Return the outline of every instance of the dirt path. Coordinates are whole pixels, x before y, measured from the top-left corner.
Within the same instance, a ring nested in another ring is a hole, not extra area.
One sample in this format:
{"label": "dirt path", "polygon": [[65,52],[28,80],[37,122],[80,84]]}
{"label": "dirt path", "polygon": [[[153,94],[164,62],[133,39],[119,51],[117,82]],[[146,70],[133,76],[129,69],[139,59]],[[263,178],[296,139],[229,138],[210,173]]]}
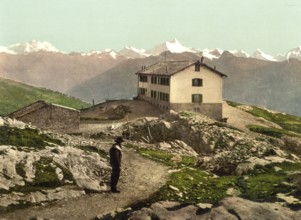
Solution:
{"label": "dirt path", "polygon": [[252,115],[244,111],[237,108],[231,106],[224,102],[223,105],[223,113],[224,117],[228,118],[228,119],[227,123],[242,130],[247,133],[251,135],[258,136],[258,134],[250,131],[247,127],[247,125],[257,125],[267,127],[274,127],[278,128],[279,126],[269,121],[262,119],[264,118],[259,118]]}
{"label": "dirt path", "polygon": [[40,217],[47,219],[67,220],[68,219],[73,220],[77,219],[81,220],[90,219],[94,219],[97,215],[121,208],[126,207],[132,203],[140,201],[147,198],[164,184],[167,178],[167,167],[145,158],[137,154],[132,149],[123,149],[123,165],[122,178],[119,183],[121,194],[103,193],[86,195],[77,199],[65,201],[60,201],[53,205],[49,205],[44,207],[34,207],[15,211],[12,213],[7,213],[1,216],[0,217],[10,219],[29,219],[35,217]]}

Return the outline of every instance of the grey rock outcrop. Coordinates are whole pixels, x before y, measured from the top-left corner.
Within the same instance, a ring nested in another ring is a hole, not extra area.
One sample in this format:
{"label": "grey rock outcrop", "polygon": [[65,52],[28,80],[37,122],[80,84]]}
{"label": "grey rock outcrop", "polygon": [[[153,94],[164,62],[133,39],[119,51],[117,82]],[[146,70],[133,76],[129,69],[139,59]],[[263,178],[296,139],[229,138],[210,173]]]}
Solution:
{"label": "grey rock outcrop", "polygon": [[219,206],[211,208],[206,208],[211,206],[206,206],[202,208],[199,206],[189,205],[185,207],[180,207],[178,203],[172,202],[158,202],[153,204],[148,208],[143,208],[140,210],[133,212],[128,218],[132,220],[151,219],[182,219],[205,220],[211,219],[220,220],[259,220],[257,219],[266,220],[290,220],[294,219],[296,220],[301,218],[301,211],[293,211],[286,207],[281,206],[280,204],[270,203],[260,203],[254,202],[237,197],[228,197],[221,201]]}
{"label": "grey rock outcrop", "polygon": [[[143,119],[128,123],[120,127],[120,129],[126,130],[130,133],[133,140],[140,141],[157,146],[165,151],[170,152],[176,151],[177,146],[182,149],[181,152],[185,152],[192,156],[191,149],[199,155],[199,166],[219,174],[245,173],[252,169],[256,164],[256,162],[264,162],[266,164],[276,162],[270,157],[275,157],[287,159],[288,161],[293,162],[299,158],[282,150],[280,146],[271,143],[269,139],[265,137],[257,138],[252,137],[245,133],[225,123],[218,122],[199,114],[188,112],[179,113],[173,112],[171,114],[167,114],[158,119],[147,120]],[[251,158],[260,158],[255,160]]]}
{"label": "grey rock outcrop", "polygon": [[[4,209],[10,205],[15,205],[27,203],[38,203],[77,197],[85,194],[85,190],[96,192],[106,191],[110,172],[110,167],[106,158],[101,157],[98,153],[85,150],[85,146],[91,146],[91,141],[84,138],[52,134],[39,130],[39,134],[59,137],[67,146],[61,146],[49,143],[49,145],[42,148],[32,148],[25,146],[19,147],[8,145],[0,145],[0,189],[1,193],[0,198],[0,209]],[[24,129],[30,126],[26,124],[15,120],[0,117],[0,126],[7,126],[13,128]],[[33,190],[34,186],[48,186],[43,192]],[[32,188],[28,193],[21,193],[18,189],[27,187]],[[63,186],[73,186],[73,188],[66,188]],[[31,129],[35,129],[31,125]]]}

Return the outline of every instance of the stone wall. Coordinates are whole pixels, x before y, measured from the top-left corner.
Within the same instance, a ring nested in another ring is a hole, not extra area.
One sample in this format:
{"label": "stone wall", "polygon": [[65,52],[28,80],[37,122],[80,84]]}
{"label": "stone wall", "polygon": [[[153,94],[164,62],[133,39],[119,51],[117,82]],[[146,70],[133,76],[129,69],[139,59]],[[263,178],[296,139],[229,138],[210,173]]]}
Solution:
{"label": "stone wall", "polygon": [[79,118],[79,111],[50,104],[22,116],[17,118],[16,119],[20,120],[26,123],[30,123],[40,128],[46,129],[59,132],[73,132],[78,131],[80,119]]}
{"label": "stone wall", "polygon": [[217,120],[221,120],[223,117],[222,113],[223,105],[222,103],[203,103],[199,104],[187,103],[171,103],[170,105],[170,109],[178,112],[183,111],[187,111],[198,112],[211,118]]}
{"label": "stone wall", "polygon": [[208,117],[219,121],[222,120],[223,116],[223,104],[221,103],[203,103],[199,104],[191,103],[170,103],[152,99],[149,97],[143,96],[139,96],[139,99],[147,102],[151,104],[164,111],[166,111],[173,110],[178,112],[185,111],[197,112],[207,116]]}

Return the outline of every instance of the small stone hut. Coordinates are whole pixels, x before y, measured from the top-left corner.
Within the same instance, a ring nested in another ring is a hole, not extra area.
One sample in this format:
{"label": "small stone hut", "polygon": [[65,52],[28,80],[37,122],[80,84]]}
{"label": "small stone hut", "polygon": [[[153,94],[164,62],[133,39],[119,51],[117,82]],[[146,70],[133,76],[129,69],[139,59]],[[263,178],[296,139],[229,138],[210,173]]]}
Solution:
{"label": "small stone hut", "polygon": [[80,111],[75,109],[64,106],[59,105],[39,100],[39,101],[35,102],[16,111],[9,114],[8,116],[15,119],[22,121],[26,123],[29,123],[40,128],[49,130],[59,132],[69,133],[78,131],[79,127],[80,119]]}

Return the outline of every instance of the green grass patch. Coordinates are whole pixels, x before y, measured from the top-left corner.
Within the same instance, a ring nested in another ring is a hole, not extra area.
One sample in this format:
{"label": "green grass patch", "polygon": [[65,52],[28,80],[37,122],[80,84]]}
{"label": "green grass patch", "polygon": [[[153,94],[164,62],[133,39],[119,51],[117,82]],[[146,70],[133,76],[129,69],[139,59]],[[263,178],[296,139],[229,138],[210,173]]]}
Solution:
{"label": "green grass patch", "polygon": [[181,160],[180,164],[183,166],[188,166],[192,167],[196,165],[197,161],[197,158],[193,156],[183,155],[181,156]]}
{"label": "green grass patch", "polygon": [[96,147],[97,146],[86,145],[88,146],[82,145],[78,146],[75,147],[78,148],[86,152],[93,152],[99,154],[100,157],[104,158],[108,158],[108,156],[109,156],[107,152],[103,150]]}
{"label": "green grass patch", "polygon": [[228,188],[232,187],[236,187],[235,184],[237,177],[233,176],[227,176],[216,178],[212,175],[204,171],[197,169],[187,168],[183,168],[181,171],[171,174],[170,178],[166,185],[161,188],[158,192],[154,194],[152,198],[150,199],[150,203],[163,200],[178,201],[184,204],[194,204],[202,202],[216,204],[222,199],[226,197],[226,192]]}
{"label": "green grass patch", "polygon": [[138,148],[137,146],[130,144],[127,143],[125,146],[129,148],[135,149],[137,152],[143,156],[153,160],[164,164],[168,166],[174,167],[193,166],[196,164],[197,158],[193,156],[183,155],[180,156],[180,158],[175,158],[176,155],[171,153],[166,152],[161,150],[148,149],[144,148]]}
{"label": "green grass patch", "polygon": [[284,129],[290,131],[296,132],[301,134],[301,117],[296,116],[287,114],[277,113],[273,113],[261,108],[255,107],[257,106],[252,106],[252,110],[246,111],[253,115],[257,117],[261,117],[265,119],[273,122],[279,125]]}
{"label": "green grass patch", "polygon": [[52,138],[45,134],[39,132],[38,130],[29,128],[22,129],[10,127],[8,126],[0,126],[0,145],[11,145],[16,146],[20,149],[22,149],[22,147],[30,147],[36,149],[44,149],[46,145],[47,146],[51,145],[51,143],[54,144],[61,145],[59,146],[64,146],[64,145],[60,140]]}
{"label": "green grass patch", "polygon": [[251,131],[262,134],[277,138],[280,138],[285,135],[293,137],[296,137],[301,138],[301,133],[300,135],[296,133],[291,132],[287,130],[275,128],[266,127],[255,125],[248,125],[247,128]]}
{"label": "green grass patch", "polygon": [[59,92],[57,92],[47,89],[43,88],[39,88],[31,86],[18,82],[6,79],[0,78],[0,115],[6,115],[23,107],[39,100],[43,100],[47,102],[58,104],[77,109],[80,109],[90,107],[91,105],[76,98],[65,95]]}
{"label": "green grass patch", "polygon": [[186,111],[178,113],[181,115],[179,116],[190,118],[195,116],[197,114],[195,112],[191,112]]}
{"label": "green grass patch", "polygon": [[[292,131],[301,134],[301,117],[288,114],[271,112],[265,109],[255,106],[251,106],[252,110],[245,111],[257,117],[261,117],[267,120],[275,123],[282,127],[285,130]],[[243,105],[243,104],[238,103],[230,101],[226,101],[230,106],[237,107]]]}
{"label": "green grass patch", "polygon": [[[295,187],[285,183],[290,181],[287,176],[287,173],[290,172],[296,171],[301,169],[301,163],[293,163],[285,162],[283,163],[277,163],[271,164],[264,166],[257,166],[250,175],[247,179],[243,180],[241,185],[243,193],[242,196],[252,200],[259,201],[269,201],[273,202],[277,201],[276,194],[279,193],[291,193],[295,196],[301,198],[301,197],[295,194]],[[277,172],[274,167],[276,167],[283,169]]]}
{"label": "green grass patch", "polygon": [[[294,164],[285,162],[286,163],[269,164],[271,165],[258,167],[246,178],[235,176],[227,176],[215,177],[210,173],[197,169],[187,167],[176,173],[172,173],[167,183],[146,202],[149,204],[163,200],[177,201],[183,204],[188,204],[207,203],[216,204],[224,198],[228,196],[226,193],[228,188],[233,188],[241,193],[239,196],[255,201],[264,201],[275,202],[280,200],[275,196],[279,193],[288,193],[300,199],[301,195],[298,195],[295,191],[295,187],[286,183],[288,182],[287,173],[301,169],[301,163]],[[281,168],[281,171],[276,172],[274,166]]]}
{"label": "green grass patch", "polygon": [[226,101],[228,105],[232,106],[233,107],[237,107],[241,105],[243,104],[241,104],[236,102],[230,101]]}
{"label": "green grass patch", "polygon": [[173,155],[169,153],[167,153],[163,151],[149,149],[145,149],[141,148],[137,150],[138,153],[144,156],[154,160],[158,162],[160,162],[170,166],[172,166],[173,162],[172,161]]}
{"label": "green grass patch", "polygon": [[54,188],[62,185],[61,181],[59,180],[57,175],[55,171],[55,166],[54,166],[52,158],[45,157],[41,157],[40,160],[35,162],[34,165],[35,169],[36,169],[34,182],[32,184],[33,186],[44,187],[49,187]]}

